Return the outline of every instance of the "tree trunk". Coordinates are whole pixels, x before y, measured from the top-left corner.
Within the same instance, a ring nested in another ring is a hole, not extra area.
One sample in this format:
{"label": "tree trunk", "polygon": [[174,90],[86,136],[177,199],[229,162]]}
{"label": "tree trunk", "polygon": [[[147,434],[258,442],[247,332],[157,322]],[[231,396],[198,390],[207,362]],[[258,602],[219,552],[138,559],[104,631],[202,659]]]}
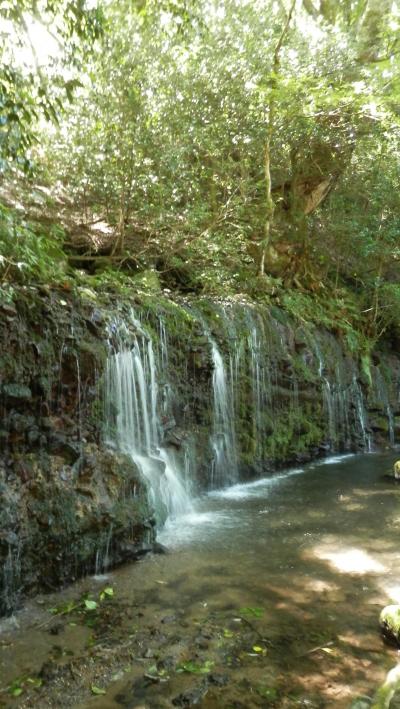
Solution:
{"label": "tree trunk", "polygon": [[266,194],[266,215],[264,229],[264,237],[260,244],[261,250],[259,269],[259,275],[265,276],[265,262],[267,253],[271,238],[271,231],[273,223],[275,205],[272,196],[271,165],[271,145],[274,131],[274,127],[276,107],[276,98],[275,93],[278,81],[280,65],[280,54],[289,29],[296,3],[296,0],[292,0],[291,6],[281,33],[274,51],[271,76],[271,84],[268,108],[268,115],[266,131],[266,138],[264,152],[264,171]]}

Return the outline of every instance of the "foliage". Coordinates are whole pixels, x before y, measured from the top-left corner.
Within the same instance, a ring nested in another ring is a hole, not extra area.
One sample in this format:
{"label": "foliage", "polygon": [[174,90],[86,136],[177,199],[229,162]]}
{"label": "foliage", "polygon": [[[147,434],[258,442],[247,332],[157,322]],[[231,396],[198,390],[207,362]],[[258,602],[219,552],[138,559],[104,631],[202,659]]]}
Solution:
{"label": "foliage", "polygon": [[56,226],[52,226],[46,229],[38,223],[30,223],[21,218],[16,211],[0,206],[0,282],[4,283],[9,281],[18,283],[35,282],[46,282],[50,280],[61,281],[65,275],[65,256],[62,249],[63,230]]}
{"label": "foliage", "polygon": [[207,674],[211,672],[215,662],[209,660],[205,660],[204,664],[200,664],[193,661],[189,661],[180,663],[177,667],[177,672],[185,672],[195,674]]}
{"label": "foliage", "polygon": [[[7,156],[35,158],[44,178],[67,191],[76,226],[106,223],[113,235],[106,245],[86,240],[85,259],[101,250],[101,259],[88,265],[91,276],[76,275],[77,282],[129,292],[131,288],[156,293],[165,287],[184,292],[228,296],[243,292],[266,302],[275,302],[300,317],[339,330],[352,348],[367,345],[357,332],[373,341],[399,329],[399,147],[400,114],[399,27],[400,9],[397,2],[293,2],[209,0],[100,1],[93,10],[74,0],[38,3],[26,0],[13,12],[14,3],[2,3],[0,16],[8,17],[21,45],[29,40],[23,20],[39,11],[42,25],[54,20],[62,56],[28,74],[18,63],[16,54],[5,61],[5,90],[13,108],[3,127]],[[61,273],[52,272],[42,235],[51,249],[62,244],[50,234],[38,234],[38,254],[27,232],[36,230],[20,222],[22,256],[13,242],[13,223],[3,226],[4,258],[2,272],[10,279],[60,278],[66,269],[61,252],[55,255]],[[42,132],[40,149],[33,147],[33,127],[39,115],[60,121],[56,129]],[[265,250],[265,275],[259,278],[261,247]],[[70,249],[84,250],[74,239],[75,228],[71,228]],[[88,261],[73,260],[82,271]]]}
{"label": "foliage", "polygon": [[[29,149],[37,139],[36,127],[40,117],[57,122],[65,101],[72,102],[74,89],[81,84],[78,75],[86,50],[93,46],[93,42],[100,36],[102,28],[102,14],[99,9],[88,9],[84,0],[17,0],[0,0],[0,36],[1,40],[0,55],[0,173],[5,170],[9,161],[16,160],[27,172],[31,167]],[[52,43],[52,53],[46,58],[47,66],[45,71],[42,63],[41,46],[43,42]]]}
{"label": "foliage", "polygon": [[91,613],[98,610],[99,604],[112,599],[114,595],[114,591],[112,587],[106,587],[98,594],[99,602],[89,597],[84,596],[78,600],[71,600],[57,607],[50,608],[49,611],[52,615],[69,615],[76,611],[81,614],[87,614],[91,615]]}
{"label": "foliage", "polygon": [[29,688],[38,689],[42,686],[42,679],[39,677],[35,677],[25,676],[16,678],[12,683],[7,689],[8,693],[14,698],[21,696],[25,690]]}
{"label": "foliage", "polygon": [[255,618],[259,618],[263,616],[264,612],[265,611],[261,608],[257,607],[244,607],[240,609],[240,614],[243,615]]}
{"label": "foliage", "polygon": [[91,686],[91,690],[92,694],[99,696],[100,695],[104,695],[106,694],[106,690],[103,689],[96,686],[97,685],[92,684]]}

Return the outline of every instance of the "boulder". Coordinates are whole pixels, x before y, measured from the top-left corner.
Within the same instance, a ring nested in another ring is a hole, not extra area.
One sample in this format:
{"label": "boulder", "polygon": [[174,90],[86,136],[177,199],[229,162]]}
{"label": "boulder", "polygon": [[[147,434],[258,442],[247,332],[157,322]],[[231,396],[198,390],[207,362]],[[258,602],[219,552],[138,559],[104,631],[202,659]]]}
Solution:
{"label": "boulder", "polygon": [[385,607],[381,612],[379,622],[381,630],[386,639],[399,645],[400,645],[400,605],[394,604]]}

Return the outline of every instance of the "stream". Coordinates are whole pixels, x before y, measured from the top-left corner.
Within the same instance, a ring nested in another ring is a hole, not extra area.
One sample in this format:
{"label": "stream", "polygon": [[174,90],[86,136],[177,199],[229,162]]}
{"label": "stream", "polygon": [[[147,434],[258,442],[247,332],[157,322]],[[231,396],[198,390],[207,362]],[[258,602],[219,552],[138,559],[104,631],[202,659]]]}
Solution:
{"label": "stream", "polygon": [[[100,577],[86,578],[61,593],[39,596],[0,624],[0,707],[75,707],[79,709],[154,709],[178,706],[198,706],[204,709],[267,707],[337,707],[366,706],[397,660],[397,650],[381,641],[378,624],[380,609],[389,603],[400,603],[400,574],[398,566],[398,539],[400,527],[400,489],[383,478],[395,460],[395,453],[335,456],[251,482],[211,492],[194,501],[193,511],[168,522],[158,538],[169,550],[167,554],[152,555]],[[87,608],[83,599],[93,599],[96,608]]]}

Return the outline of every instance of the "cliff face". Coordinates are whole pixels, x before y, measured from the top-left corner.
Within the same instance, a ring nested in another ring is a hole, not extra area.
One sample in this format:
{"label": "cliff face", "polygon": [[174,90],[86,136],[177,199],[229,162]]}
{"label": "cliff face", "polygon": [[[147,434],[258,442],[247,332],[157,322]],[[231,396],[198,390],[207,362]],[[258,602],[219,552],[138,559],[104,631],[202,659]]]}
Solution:
{"label": "cliff face", "polygon": [[398,425],[398,389],[400,361],[393,353],[375,352],[371,361],[350,353],[333,333],[290,319],[283,311],[241,302],[222,303],[136,296],[119,303],[111,296],[100,301],[87,289],[76,295],[66,292],[24,288],[14,292],[0,303],[0,410],[0,561],[3,571],[0,580],[0,612],[9,612],[24,595],[59,586],[83,574],[99,572],[114,564],[130,560],[152,548],[156,525],[170,512],[183,511],[187,500],[200,489],[219,486],[268,471],[287,462],[301,462],[330,451],[367,449],[394,444]]}

